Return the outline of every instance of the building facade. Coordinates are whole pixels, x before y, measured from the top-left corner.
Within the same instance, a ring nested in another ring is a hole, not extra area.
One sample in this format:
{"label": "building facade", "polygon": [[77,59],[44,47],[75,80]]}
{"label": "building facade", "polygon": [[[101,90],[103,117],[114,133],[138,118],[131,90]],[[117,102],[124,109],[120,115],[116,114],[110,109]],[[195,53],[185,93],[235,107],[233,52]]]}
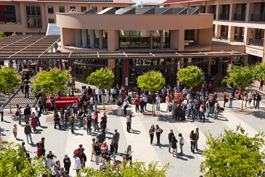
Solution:
{"label": "building facade", "polygon": [[4,1],[0,1],[0,30],[6,33],[6,35],[11,35],[14,31],[18,34],[24,35],[28,35],[45,34],[47,29],[48,23],[56,23],[56,13],[68,13],[71,9],[75,9],[79,12],[84,12],[91,8],[95,8],[98,12],[103,10],[109,7],[114,7],[118,9],[122,7],[128,7],[136,3],[130,0],[101,0],[103,1],[95,0],[46,0],[6,0]]}

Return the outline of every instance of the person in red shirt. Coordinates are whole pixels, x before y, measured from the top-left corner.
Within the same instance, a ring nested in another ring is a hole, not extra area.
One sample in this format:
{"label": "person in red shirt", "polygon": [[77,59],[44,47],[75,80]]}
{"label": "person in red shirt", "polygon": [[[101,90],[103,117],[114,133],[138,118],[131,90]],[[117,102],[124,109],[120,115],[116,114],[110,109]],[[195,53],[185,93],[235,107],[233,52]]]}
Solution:
{"label": "person in red shirt", "polygon": [[140,100],[138,96],[137,96],[134,101],[135,105],[135,109],[136,113],[138,109],[139,112],[139,108]]}
{"label": "person in red shirt", "polygon": [[80,157],[82,153],[82,143],[81,145],[80,143],[79,148],[76,149],[74,153],[77,157]]}
{"label": "person in red shirt", "polygon": [[97,113],[94,112],[94,131],[96,131],[96,128],[99,132],[98,121],[98,117]]}
{"label": "person in red shirt", "polygon": [[106,124],[107,122],[107,117],[105,111],[103,115],[103,116],[105,120]]}
{"label": "person in red shirt", "polygon": [[223,97],[224,105],[223,103],[224,108],[227,101],[228,103],[228,101],[227,97],[226,92],[224,92]]}
{"label": "person in red shirt", "polygon": [[37,147],[37,151],[34,153],[36,153],[38,158],[40,158],[42,155],[41,151],[41,147],[39,143],[36,144]]}
{"label": "person in red shirt", "polygon": [[37,132],[36,126],[37,122],[35,118],[32,118],[31,123],[31,124],[33,128],[34,132]]}
{"label": "person in red shirt", "polygon": [[218,99],[217,98],[217,94],[216,91],[213,95],[214,100]]}

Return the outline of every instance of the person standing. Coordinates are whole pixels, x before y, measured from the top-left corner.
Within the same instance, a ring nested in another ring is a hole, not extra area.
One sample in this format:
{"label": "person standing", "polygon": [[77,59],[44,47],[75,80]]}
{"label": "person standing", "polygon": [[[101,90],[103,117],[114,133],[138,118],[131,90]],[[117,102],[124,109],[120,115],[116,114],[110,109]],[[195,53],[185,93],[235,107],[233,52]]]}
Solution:
{"label": "person standing", "polygon": [[189,101],[188,105],[187,103],[187,107],[188,113],[187,118],[190,118],[191,116],[192,102],[193,101]]}
{"label": "person standing", "polygon": [[37,122],[37,126],[41,126],[39,119],[40,115],[40,110],[39,112],[37,107],[35,107],[35,118]]}
{"label": "person standing", "polygon": [[159,95],[160,94],[157,94],[156,99],[156,110],[159,111],[160,111],[160,103],[161,99]]}
{"label": "person standing", "polygon": [[[30,126],[28,121],[27,123],[26,121],[26,125],[24,129],[24,132],[26,136],[28,144],[32,144],[33,144],[31,135],[32,131]],[[29,138],[31,142],[32,143],[29,143]]]}
{"label": "person standing", "polygon": [[45,143],[44,145],[45,141],[45,139],[46,138],[42,137],[40,142],[39,143],[42,150],[42,155],[45,156],[45,150],[46,152],[45,147]]}
{"label": "person standing", "polygon": [[87,115],[86,121],[87,129],[87,134],[91,135],[91,130],[92,120],[91,115]]}
{"label": "person standing", "polygon": [[214,106],[214,119],[217,119],[218,118],[218,114],[219,104],[217,100],[216,99]]}
{"label": "person standing", "polygon": [[58,123],[59,129],[61,129],[60,120],[60,118],[56,109],[54,112],[54,129],[56,129],[56,126]]}
{"label": "person standing", "polygon": [[137,96],[134,101],[135,105],[135,110],[136,112],[139,111],[139,107],[140,101],[139,97]]}
{"label": "person standing", "polygon": [[118,100],[117,105],[117,112],[118,116],[121,116],[122,112],[121,114],[122,104],[120,100]]}
{"label": "person standing", "polygon": [[115,141],[113,140],[111,140],[110,149],[110,153],[114,160],[116,160],[115,151]]}
{"label": "person standing", "polygon": [[4,121],[3,116],[4,112],[2,111],[4,110],[3,105],[0,105],[0,110],[1,118],[1,122],[3,122]]}
{"label": "person standing", "polygon": [[13,134],[16,140],[17,140],[17,125],[15,123],[13,130]]}
{"label": "person standing", "polygon": [[127,110],[128,106],[127,101],[125,98],[123,104],[124,112],[124,116],[128,115],[127,114]]}
{"label": "person standing", "polygon": [[102,144],[106,139],[105,135],[103,134],[103,130],[99,131],[101,132],[95,137],[98,139],[96,139],[99,143],[101,147]]}
{"label": "person standing", "polygon": [[96,165],[100,164],[99,163],[100,155],[100,145],[98,141],[96,141],[96,145],[94,147],[94,151],[95,155]]}
{"label": "person standing", "polygon": [[179,157],[177,154],[177,142],[178,142],[174,134],[173,134],[171,138],[172,153],[172,154],[174,158],[174,154],[175,152],[175,156],[178,157]]}
{"label": "person standing", "polygon": [[95,138],[93,138],[91,144],[92,155],[91,156],[91,161],[93,161],[92,158],[93,158],[93,154],[95,154],[95,152],[94,148],[96,144],[95,142]]}
{"label": "person standing", "polygon": [[63,161],[65,170],[69,172],[70,172],[71,161],[67,154],[65,154],[64,157]]}
{"label": "person standing", "polygon": [[84,150],[86,149],[82,148],[82,152],[80,157],[81,163],[81,167],[84,168],[85,168],[85,164],[87,160],[87,158],[84,152]]}
{"label": "person standing", "polygon": [[25,118],[24,116],[25,119],[24,119],[26,123],[27,121],[28,123],[31,112],[29,105],[28,104],[24,110],[24,114]]}
{"label": "person standing", "polygon": [[172,140],[172,136],[174,136],[173,129],[171,129],[169,135],[168,133],[168,137],[169,143],[168,148],[169,154],[171,152]]}
{"label": "person standing", "polygon": [[18,115],[19,125],[21,125],[21,116],[22,118],[21,106],[19,106],[18,111]]}
{"label": "person standing", "polygon": [[36,153],[38,158],[40,158],[42,156],[41,152],[41,148],[39,144],[39,143],[36,144],[37,148],[37,151],[34,153]]}
{"label": "person standing", "polygon": [[145,110],[148,110],[146,109],[147,103],[147,96],[145,95],[143,95],[144,107]]}
{"label": "person standing", "polygon": [[29,98],[29,87],[27,83],[25,85],[25,98]]}
{"label": "person standing", "polygon": [[262,92],[263,88],[263,82],[265,81],[261,80],[260,81],[260,85],[259,90],[261,90]]}
{"label": "person standing", "polygon": [[154,133],[155,130],[154,125],[151,125],[151,127],[149,131],[150,139],[150,144],[153,145],[153,141]]}
{"label": "person standing", "polygon": [[21,85],[20,83],[21,87],[21,91],[24,95],[24,90],[23,92],[24,88],[24,82],[22,78],[21,81]]}
{"label": "person standing", "polygon": [[196,151],[198,151],[198,147],[199,133],[199,128],[196,128],[195,135],[196,135],[195,146]]}
{"label": "person standing", "polygon": [[71,127],[71,131],[73,135],[74,131],[75,117],[73,115],[73,114],[72,112],[69,118],[69,122]]}
{"label": "person standing", "polygon": [[194,153],[195,144],[196,138],[196,136],[193,129],[190,134],[190,138],[191,148],[191,152]]}
{"label": "person standing", "polygon": [[99,131],[98,120],[98,114],[94,112],[93,114],[94,116],[94,131],[97,131],[95,130]]}
{"label": "person standing", "polygon": [[227,101],[227,96],[225,91],[223,94],[223,99],[224,103],[223,106],[224,108]]}
{"label": "person standing", "polygon": [[156,131],[157,142],[158,146],[160,143],[160,136],[162,132],[162,129],[157,125],[156,124],[155,133]]}
{"label": "person standing", "polygon": [[229,107],[232,108],[233,98],[234,98],[232,93],[230,93],[229,98]]}
{"label": "person standing", "polygon": [[125,152],[125,156],[128,163],[129,160],[131,165],[132,163],[132,155],[133,151],[131,149],[131,145],[128,145],[128,146]]}
{"label": "person standing", "polygon": [[127,131],[129,133],[130,133],[131,121],[130,113],[127,113],[126,117]]}
{"label": "person standing", "polygon": [[199,115],[201,121],[202,119],[204,123],[205,121],[205,117],[204,112],[205,112],[204,108],[204,104],[202,103],[200,106],[199,111],[199,112],[200,117]]}
{"label": "person standing", "polygon": [[115,145],[115,152],[117,155],[118,148],[119,138],[120,136],[119,131],[118,133],[116,128],[114,131],[115,132],[112,138],[113,141],[114,139]]}
{"label": "person standing", "polygon": [[256,97],[256,102],[255,109],[259,109],[259,104],[261,100],[261,96],[260,96],[259,92],[257,92]]}
{"label": "person standing", "polygon": [[179,136],[180,150],[180,155],[183,155],[183,151],[184,139],[181,133],[179,133],[178,136]]}
{"label": "person standing", "polygon": [[102,89],[100,89],[98,90],[99,102],[102,103]]}
{"label": "person standing", "polygon": [[81,169],[81,162],[79,156],[78,158],[76,154],[73,155],[73,156],[75,160],[75,162],[73,170],[76,170],[76,174],[78,177],[79,175],[80,177],[79,172]]}

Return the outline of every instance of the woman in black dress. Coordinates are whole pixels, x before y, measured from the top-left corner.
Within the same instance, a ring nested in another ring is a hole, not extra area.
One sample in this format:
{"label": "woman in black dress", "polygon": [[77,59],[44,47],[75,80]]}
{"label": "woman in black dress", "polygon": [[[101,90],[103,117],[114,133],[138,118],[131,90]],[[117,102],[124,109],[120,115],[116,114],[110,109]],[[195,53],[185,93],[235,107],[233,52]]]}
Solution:
{"label": "woman in black dress", "polygon": [[151,127],[149,131],[150,137],[150,144],[153,145],[153,141],[154,133],[155,130],[154,125],[151,125]]}
{"label": "woman in black dress", "polygon": [[171,143],[172,149],[172,154],[174,158],[174,151],[176,156],[176,157],[180,157],[177,155],[177,142],[178,142],[174,134],[172,137]]}
{"label": "woman in black dress", "polygon": [[63,161],[64,165],[65,171],[68,171],[69,172],[71,164],[71,161],[67,154],[65,154],[64,157]]}

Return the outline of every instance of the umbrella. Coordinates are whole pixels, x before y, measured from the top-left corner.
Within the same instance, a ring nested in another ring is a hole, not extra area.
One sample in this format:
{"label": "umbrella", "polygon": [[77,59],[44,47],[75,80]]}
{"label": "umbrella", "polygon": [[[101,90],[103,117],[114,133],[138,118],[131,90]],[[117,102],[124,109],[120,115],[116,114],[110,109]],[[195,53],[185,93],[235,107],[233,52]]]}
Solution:
{"label": "umbrella", "polygon": [[36,65],[37,65],[37,63],[32,63],[29,65],[33,65],[31,66]]}

